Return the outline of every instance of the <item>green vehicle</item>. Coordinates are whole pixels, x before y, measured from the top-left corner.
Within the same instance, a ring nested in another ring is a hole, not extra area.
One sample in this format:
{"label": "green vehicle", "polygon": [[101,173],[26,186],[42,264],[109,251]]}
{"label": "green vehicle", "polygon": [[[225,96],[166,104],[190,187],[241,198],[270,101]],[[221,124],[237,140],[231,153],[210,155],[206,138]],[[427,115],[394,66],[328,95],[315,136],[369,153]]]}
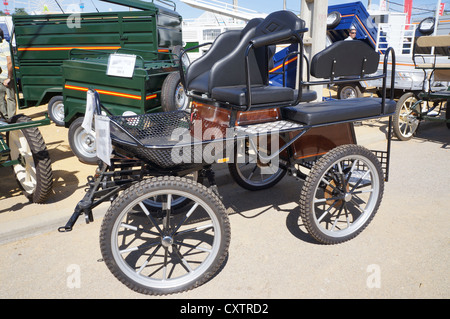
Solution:
{"label": "green vehicle", "polygon": [[[89,133],[82,126],[86,105],[86,92],[90,89],[94,89],[102,96],[102,103],[114,115],[121,115],[126,111],[138,114],[183,109],[187,107],[188,101],[181,86],[179,72],[171,59],[165,59],[157,58],[158,52],[120,49],[113,53],[96,52],[81,50],[72,50],[71,59],[63,62],[64,91],[63,89],[65,116],[65,122],[69,129],[68,138],[71,149],[82,162],[89,163],[97,163],[96,152],[95,133],[92,129]],[[111,75],[110,71],[113,58],[119,58],[119,64],[124,57],[132,60],[131,76]]]}
{"label": "green vehicle", "polygon": [[[49,117],[57,125],[69,127],[69,140],[76,141],[70,144],[74,153],[84,162],[95,162],[87,150],[95,146],[91,141],[89,134],[81,133],[75,139],[71,136],[84,113],[85,105],[85,84],[112,94],[110,103],[115,105],[113,111],[122,113],[130,109],[135,112],[165,111],[186,106],[186,101],[178,74],[176,56],[182,45],[181,17],[175,10],[175,5],[172,1],[161,0],[168,8],[153,3],[136,0],[102,0],[105,2],[127,6],[143,11],[107,12],[41,15],[13,16],[15,45],[14,52],[14,68],[17,87],[17,99],[19,103],[19,109],[47,104]],[[136,56],[136,68],[132,78],[115,78],[105,73],[110,54],[123,54]],[[125,100],[124,96],[136,96]],[[99,87],[93,85],[102,83]],[[77,91],[74,87],[82,88]],[[137,96],[143,99],[138,101]]]}

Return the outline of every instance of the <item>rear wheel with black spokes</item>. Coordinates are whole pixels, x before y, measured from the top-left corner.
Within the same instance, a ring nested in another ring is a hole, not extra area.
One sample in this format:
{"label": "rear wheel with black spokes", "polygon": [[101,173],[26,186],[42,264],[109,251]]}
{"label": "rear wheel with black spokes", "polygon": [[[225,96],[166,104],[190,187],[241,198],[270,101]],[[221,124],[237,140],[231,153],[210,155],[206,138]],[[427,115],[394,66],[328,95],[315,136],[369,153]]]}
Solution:
{"label": "rear wheel with black spokes", "polygon": [[234,151],[234,158],[232,162],[228,164],[230,174],[234,181],[242,187],[249,190],[255,191],[269,188],[277,184],[285,175],[287,171],[275,161],[263,161],[258,154],[260,152],[267,156],[267,151],[266,151],[258,145],[258,150],[256,151],[251,147],[248,139],[244,139],[237,142],[237,146]]}
{"label": "rear wheel with black spokes", "polygon": [[322,157],[312,168],[301,191],[300,204],[300,214],[303,222],[309,233],[318,241],[325,244],[337,244],[352,239],[362,232],[371,221],[378,210],[384,191],[384,180],[381,166],[377,158],[370,150],[358,145],[344,145],[335,148]]}

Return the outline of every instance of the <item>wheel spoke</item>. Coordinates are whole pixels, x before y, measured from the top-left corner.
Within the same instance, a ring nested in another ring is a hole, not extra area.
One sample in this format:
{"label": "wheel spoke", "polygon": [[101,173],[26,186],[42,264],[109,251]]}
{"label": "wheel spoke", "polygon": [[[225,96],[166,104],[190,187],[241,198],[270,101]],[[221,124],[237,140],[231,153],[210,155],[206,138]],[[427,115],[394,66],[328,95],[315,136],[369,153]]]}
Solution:
{"label": "wheel spoke", "polygon": [[255,166],[251,172],[247,179],[250,180],[252,180],[250,179],[254,176],[253,175],[258,167],[255,163]]}
{"label": "wheel spoke", "polygon": [[167,279],[167,266],[168,252],[168,248],[165,248],[164,255],[164,257],[163,272],[162,279],[163,281]]}
{"label": "wheel spoke", "polygon": [[344,205],[340,205],[342,206],[340,207],[337,215],[334,222],[332,227],[331,230],[332,232],[336,226],[336,225],[338,221],[343,208],[344,206],[345,208],[345,203]]}
{"label": "wheel spoke", "polygon": [[[372,193],[374,191],[372,187],[371,189],[367,190],[363,190],[351,192],[352,195],[356,195],[366,193]],[[369,185],[371,184],[366,184],[368,185],[363,185],[359,187],[364,187]]]}
{"label": "wheel spoke", "polygon": [[128,248],[120,250],[119,253],[122,254],[128,253],[134,251],[142,250],[143,249],[147,249],[150,247],[160,244],[160,243],[159,239],[158,241],[150,243],[146,243],[139,246],[133,247]]}
{"label": "wheel spoke", "polygon": [[169,231],[170,227],[170,223],[171,205],[172,196],[173,195],[169,194],[167,196],[167,201],[164,206],[164,202],[161,210],[166,211],[165,221],[163,224],[164,229],[166,232]]}
{"label": "wheel spoke", "polygon": [[352,198],[351,202],[354,204],[354,208],[355,207],[362,213],[366,212],[365,211],[360,205],[361,204],[356,203]]}
{"label": "wheel spoke", "polygon": [[139,202],[139,205],[146,215],[147,216],[158,231],[160,235],[163,235],[163,232],[148,210],[143,203],[144,202]]}
{"label": "wheel spoke", "polygon": [[364,179],[370,172],[370,170],[367,170],[364,174],[357,182],[350,191],[350,193],[353,193],[355,189],[359,188],[358,187]]}
{"label": "wheel spoke", "polygon": [[342,191],[334,186],[331,182],[328,181],[324,178],[323,178],[320,180],[327,184],[327,186],[329,186],[335,191],[339,193],[342,193]]}
{"label": "wheel spoke", "polygon": [[188,272],[193,272],[193,270],[190,266],[186,260],[181,254],[177,247],[174,245],[173,244],[173,249],[175,253],[182,262],[182,263],[186,268]]}
{"label": "wheel spoke", "polygon": [[197,246],[189,244],[179,241],[175,241],[176,244],[182,246],[189,247],[189,248],[201,251],[210,253],[211,251],[211,249],[202,247],[201,246]]}
{"label": "wheel spoke", "polygon": [[328,214],[337,202],[336,200],[331,206],[330,204],[330,207],[316,220],[320,223],[324,217]]}
{"label": "wheel spoke", "polygon": [[191,208],[186,214],[182,221],[176,226],[172,232],[171,236],[174,236],[175,234],[179,229],[188,219],[196,209],[199,205],[199,203],[195,203]]}
{"label": "wheel spoke", "polygon": [[175,235],[177,236],[184,235],[188,233],[201,230],[205,230],[209,228],[213,228],[215,226],[212,224],[207,224],[209,225],[205,225],[192,228],[185,230],[182,231],[174,234],[175,237]]}
{"label": "wheel spoke", "polygon": [[318,199],[314,199],[314,204],[326,202],[331,201],[335,201],[342,200],[342,196],[337,197],[324,198]]}

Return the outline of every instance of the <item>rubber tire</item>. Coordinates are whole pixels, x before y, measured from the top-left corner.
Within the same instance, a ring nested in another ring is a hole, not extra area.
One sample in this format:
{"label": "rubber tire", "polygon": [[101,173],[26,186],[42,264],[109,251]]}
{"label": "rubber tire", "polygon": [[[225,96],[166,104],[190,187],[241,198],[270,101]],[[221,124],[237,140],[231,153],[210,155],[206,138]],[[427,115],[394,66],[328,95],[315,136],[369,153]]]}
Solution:
{"label": "rubber tire", "polygon": [[55,112],[54,107],[58,105],[59,104],[63,104],[63,96],[53,96],[48,103],[48,114],[50,119],[58,126],[64,126],[65,124],[64,118],[61,119]]}
{"label": "rubber tire", "polygon": [[335,20],[332,24],[328,25],[327,24],[327,29],[333,29],[337,26],[338,26],[341,21],[342,17],[340,13],[341,12],[335,11],[331,11],[333,12],[328,13],[328,16],[332,14],[336,14],[338,17],[339,18]]}
{"label": "rubber tire", "polygon": [[[164,112],[170,111],[183,110],[189,108],[190,100],[188,96],[187,97],[181,82],[180,72],[173,72],[168,75],[164,81],[162,86],[161,93],[161,107]],[[184,94],[184,98],[183,101],[180,101],[181,97],[177,97],[178,94]]]}
{"label": "rubber tire", "polygon": [[270,188],[274,186],[283,179],[287,172],[287,170],[280,167],[278,171],[271,176],[276,176],[268,182],[257,185],[247,182],[247,180],[243,178],[242,174],[240,173],[239,166],[240,163],[237,163],[237,148],[235,144],[234,151],[234,157],[233,162],[228,164],[228,169],[231,176],[235,182],[243,188],[252,191],[257,191],[266,189]]}
{"label": "rubber tire", "polygon": [[81,129],[82,129],[81,126],[83,122],[84,117],[79,117],[73,121],[70,126],[68,132],[68,139],[70,147],[75,156],[83,163],[97,165],[98,159],[96,155],[94,156],[90,156],[86,155],[86,152],[84,152],[78,148],[76,140],[77,131]]}
{"label": "rubber tire", "polygon": [[406,100],[407,100],[412,97],[415,97],[414,93],[410,92],[403,94],[397,102],[396,107],[395,113],[393,117],[393,131],[395,135],[399,140],[403,141],[407,141],[413,138],[415,135],[419,126],[420,122],[420,120],[416,128],[412,134],[408,136],[404,136],[401,131],[399,126],[400,124],[400,112],[402,107]]}
{"label": "rubber tire", "polygon": [[[144,180],[129,187],[116,198],[108,210],[102,222],[100,234],[100,247],[103,258],[108,268],[115,277],[130,289],[142,294],[157,295],[162,295],[186,291],[198,287],[210,279],[220,269],[228,254],[228,250],[231,236],[228,216],[222,202],[212,190],[191,180],[183,178],[171,176],[162,176],[160,177]],[[134,280],[126,275],[117,263],[113,255],[112,240],[115,225],[121,213],[128,205],[142,196],[161,189],[176,190],[191,194],[199,198],[212,209],[214,214],[218,221],[219,225],[219,231],[222,239],[218,244],[218,251],[214,259],[205,271],[199,276],[190,281],[179,286],[169,287],[150,287]]]}
{"label": "rubber tire", "polygon": [[[373,219],[378,209],[382,199],[384,190],[384,182],[382,168],[376,156],[369,150],[361,146],[347,144],[335,148],[319,159],[317,163],[313,165],[312,169],[306,179],[301,191],[300,200],[300,216],[304,225],[311,236],[319,242],[323,244],[338,244],[349,240],[355,237],[361,233]],[[357,225],[357,229],[347,235],[339,236],[330,236],[322,231],[322,227],[317,225],[313,205],[315,199],[316,191],[322,182],[322,176],[339,160],[352,155],[363,157],[369,161],[374,165],[376,171],[373,173],[377,175],[379,184],[378,193],[375,203],[372,210],[367,217],[363,216],[362,225]]]}
{"label": "rubber tire", "polygon": [[[25,196],[33,203],[44,203],[52,193],[53,183],[53,175],[49,153],[42,135],[37,127],[32,127],[30,128],[25,128],[20,130],[24,136],[29,146],[36,171],[36,186],[32,192],[27,192],[18,179],[16,174],[16,179]],[[24,123],[30,121],[31,119],[24,115],[20,114],[11,118],[10,123]],[[12,131],[7,134],[9,148],[13,147],[9,141],[10,135]],[[14,171],[14,166],[13,167],[13,173]]]}
{"label": "rubber tire", "polygon": [[338,99],[348,99],[342,96],[343,92],[346,88],[350,88],[354,90],[355,97],[353,98],[358,98],[362,97],[362,92],[360,87],[356,84],[343,84],[345,85],[340,85],[338,88],[337,95]]}

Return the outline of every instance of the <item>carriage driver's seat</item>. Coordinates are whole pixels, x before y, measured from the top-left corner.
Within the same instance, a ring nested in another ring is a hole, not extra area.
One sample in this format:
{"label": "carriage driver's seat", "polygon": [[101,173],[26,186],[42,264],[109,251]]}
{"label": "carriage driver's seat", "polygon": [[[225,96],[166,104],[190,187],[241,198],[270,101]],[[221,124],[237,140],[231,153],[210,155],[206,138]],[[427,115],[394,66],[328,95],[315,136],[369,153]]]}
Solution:
{"label": "carriage driver's seat", "polygon": [[[240,31],[228,31],[223,33],[215,40],[210,49],[206,54],[192,63],[186,71],[185,80],[186,89],[191,96],[202,96],[224,104],[228,104],[245,110],[247,106],[247,85],[245,59],[246,51],[251,41],[270,42],[270,37],[283,31],[287,34],[291,31],[305,29],[305,23],[293,13],[288,11],[277,11],[267,16],[264,20],[260,19],[250,20],[246,27]],[[287,87],[269,86],[269,67],[272,56],[269,45],[255,46],[255,49],[251,49],[248,56],[249,74],[251,89],[251,108],[264,107],[276,104],[280,106],[289,105],[296,101],[298,95],[295,89]],[[303,89],[301,102],[316,100],[316,92]]]}

